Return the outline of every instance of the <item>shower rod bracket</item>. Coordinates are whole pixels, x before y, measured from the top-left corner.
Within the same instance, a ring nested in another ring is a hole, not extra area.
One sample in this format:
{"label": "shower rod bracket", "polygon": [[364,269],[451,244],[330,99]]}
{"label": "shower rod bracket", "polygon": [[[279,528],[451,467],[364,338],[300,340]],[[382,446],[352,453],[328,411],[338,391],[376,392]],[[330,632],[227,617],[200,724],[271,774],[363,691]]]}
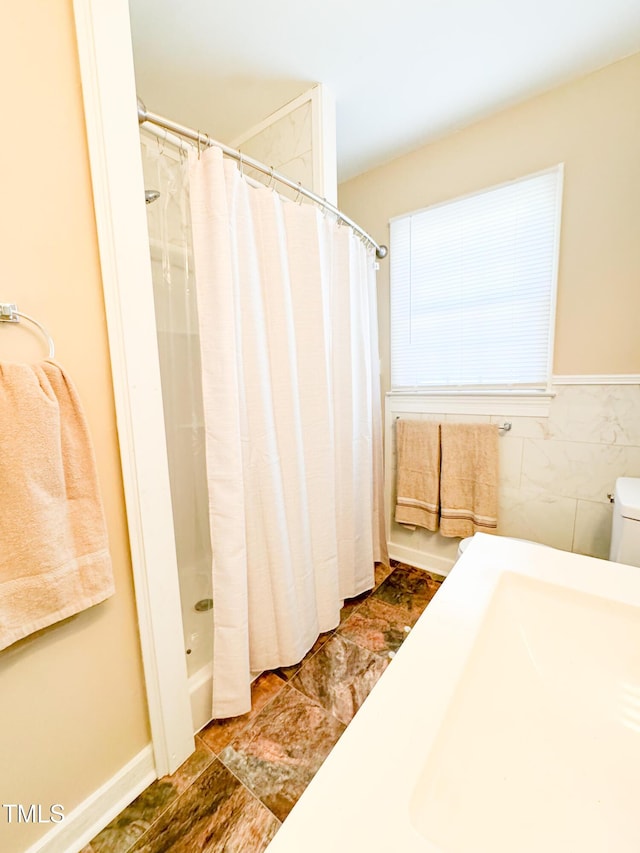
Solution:
{"label": "shower rod bracket", "polygon": [[137,106],[138,122],[142,123],[147,120],[147,110],[146,106],[140,97],[138,95],[137,100]]}

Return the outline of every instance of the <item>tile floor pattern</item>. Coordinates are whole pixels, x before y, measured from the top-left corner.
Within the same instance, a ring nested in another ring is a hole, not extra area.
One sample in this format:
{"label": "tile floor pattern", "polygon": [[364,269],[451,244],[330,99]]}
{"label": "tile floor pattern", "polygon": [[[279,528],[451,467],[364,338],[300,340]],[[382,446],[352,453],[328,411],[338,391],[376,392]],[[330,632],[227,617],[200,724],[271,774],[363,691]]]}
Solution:
{"label": "tile floor pattern", "polygon": [[252,687],[253,709],[242,717],[212,722],[196,736],[196,750],[174,774],[155,781],[80,852],[93,853],[262,853],[388,664],[390,652],[397,650],[439,587],[442,579],[392,560],[390,568],[377,563],[374,589],[345,603],[337,630],[321,635],[300,664],[261,674]]}

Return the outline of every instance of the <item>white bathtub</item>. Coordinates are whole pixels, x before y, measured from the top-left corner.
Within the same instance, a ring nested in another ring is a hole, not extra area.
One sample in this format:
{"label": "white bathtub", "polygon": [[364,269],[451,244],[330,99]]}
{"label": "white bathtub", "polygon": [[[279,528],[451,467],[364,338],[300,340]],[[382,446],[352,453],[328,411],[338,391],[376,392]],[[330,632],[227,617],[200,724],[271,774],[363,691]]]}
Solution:
{"label": "white bathtub", "polygon": [[640,569],[478,533],[270,845],[267,853],[410,853],[417,850],[450,853],[639,853],[640,841]]}

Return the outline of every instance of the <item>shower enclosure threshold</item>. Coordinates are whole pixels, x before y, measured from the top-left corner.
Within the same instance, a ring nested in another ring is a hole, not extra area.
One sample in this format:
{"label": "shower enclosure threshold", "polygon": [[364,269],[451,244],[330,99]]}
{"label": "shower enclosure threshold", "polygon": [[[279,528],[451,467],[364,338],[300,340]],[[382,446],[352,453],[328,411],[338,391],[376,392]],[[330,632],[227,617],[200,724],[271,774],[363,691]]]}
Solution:
{"label": "shower enclosure threshold", "polygon": [[[212,720],[212,698],[213,694],[212,681],[213,668],[211,662],[203,666],[188,679],[194,734],[198,732]],[[250,673],[252,682],[262,673]]]}
{"label": "shower enclosure threshold", "polygon": [[213,668],[211,663],[206,664],[189,677],[188,681],[194,733],[200,731],[212,718],[211,712],[212,704],[212,676]]}

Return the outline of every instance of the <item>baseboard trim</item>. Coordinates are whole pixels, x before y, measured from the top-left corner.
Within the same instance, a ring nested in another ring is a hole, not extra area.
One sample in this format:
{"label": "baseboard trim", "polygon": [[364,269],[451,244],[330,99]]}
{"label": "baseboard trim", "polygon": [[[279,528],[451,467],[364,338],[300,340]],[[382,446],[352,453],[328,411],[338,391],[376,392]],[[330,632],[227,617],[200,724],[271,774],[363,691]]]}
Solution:
{"label": "baseboard trim", "polygon": [[148,745],[126,765],[103,785],[65,816],[64,820],[58,823],[24,853],[72,853],[80,850],[150,784],[157,778],[152,746]]}
{"label": "baseboard trim", "polygon": [[400,546],[390,542],[388,546],[389,557],[412,566],[446,577],[455,563],[455,560],[427,554],[421,551],[404,546]]}

